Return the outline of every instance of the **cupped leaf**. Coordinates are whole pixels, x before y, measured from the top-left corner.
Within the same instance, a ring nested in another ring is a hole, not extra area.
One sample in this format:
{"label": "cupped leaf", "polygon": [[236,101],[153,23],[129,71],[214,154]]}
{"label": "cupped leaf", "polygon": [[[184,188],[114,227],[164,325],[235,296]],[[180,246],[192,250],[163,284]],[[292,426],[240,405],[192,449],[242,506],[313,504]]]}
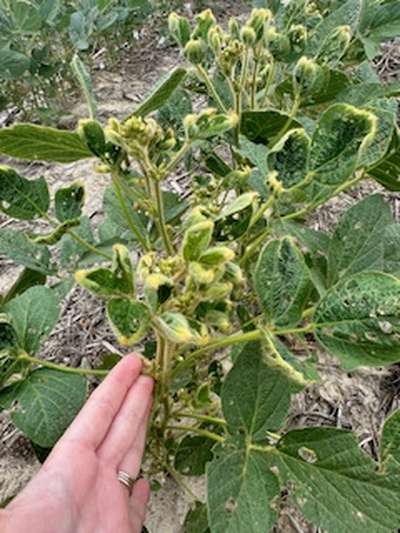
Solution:
{"label": "cupped leaf", "polygon": [[318,340],[328,351],[340,359],[343,367],[347,370],[352,370],[361,366],[383,366],[400,360],[400,280],[388,274],[376,272],[364,272],[355,275],[329,290],[317,306],[314,317],[315,333]]}
{"label": "cupped leaf", "polygon": [[397,133],[395,133],[388,151],[382,159],[367,170],[368,174],[375,179],[386,188],[391,191],[400,191],[400,141]]}
{"label": "cupped leaf", "polygon": [[393,218],[389,204],[384,200],[383,196],[376,194],[363,199],[345,213],[337,226],[331,240],[328,255],[328,279],[331,284],[341,279],[365,270],[384,270],[384,242],[383,235],[387,226],[393,223]]}
{"label": "cupped leaf", "polygon": [[354,437],[350,432],[331,428],[309,428],[290,432],[279,441],[276,452],[271,454],[271,460],[279,471],[280,477],[294,487],[290,492],[303,515],[312,523],[328,531],[344,533],[364,533],[368,531],[379,533],[389,533],[400,526],[400,471],[390,475],[376,473],[376,463],[360,449]]}
{"label": "cupped leaf", "polygon": [[214,442],[206,437],[198,436],[187,436],[180,442],[175,455],[175,467],[177,471],[185,475],[198,476],[203,475],[205,472],[206,464],[213,458],[212,449]]}
{"label": "cupped leaf", "polygon": [[52,245],[56,244],[57,242],[61,240],[63,236],[67,233],[69,229],[79,225],[80,222],[78,218],[74,220],[71,220],[61,223],[48,233],[43,234],[35,235],[31,237],[32,242],[37,244]]}
{"label": "cupped leaf", "polygon": [[78,54],[75,54],[71,62],[72,70],[84,94],[91,117],[95,118],[97,114],[97,103],[93,88],[92,80],[90,74],[85,65],[80,58]]}
{"label": "cupped leaf", "polygon": [[310,139],[303,129],[292,129],[280,140],[278,144],[273,147],[268,156],[268,168],[277,172],[277,178],[282,184],[285,189],[289,189],[299,184],[306,178],[308,170],[308,160],[310,148]]}
{"label": "cupped leaf", "polygon": [[169,99],[187,76],[187,70],[182,67],[177,67],[156,85],[151,92],[133,113],[133,115],[144,117],[152,112],[161,108]]}
{"label": "cupped leaf", "polygon": [[363,151],[368,147],[376,134],[377,122],[375,115],[368,111],[361,110],[346,104],[335,104],[322,114],[312,138],[309,165],[310,171],[313,171],[316,181],[323,185],[336,186],[347,180],[356,169]]}
{"label": "cupped leaf", "polygon": [[283,128],[299,128],[302,126],[295,120],[290,118],[290,116],[279,111],[273,110],[264,110],[262,111],[247,111],[243,112],[240,130],[242,134],[248,138],[251,142],[267,145],[281,132]]}
{"label": "cupped leaf", "polygon": [[237,441],[229,441],[215,449],[215,459],[207,465],[208,513],[211,532],[216,533],[253,533],[268,532],[274,524],[277,514],[275,504],[279,497],[280,489],[278,480],[269,467],[268,461],[263,453],[246,448],[245,443],[238,439]]}
{"label": "cupped leaf", "polygon": [[264,440],[267,435],[267,431],[279,428],[287,415],[290,402],[290,382],[280,370],[270,368],[260,342],[253,342],[245,345],[236,359],[233,367],[228,374],[223,385],[221,396],[224,415],[231,433],[244,432],[251,437],[253,441]]}
{"label": "cupped leaf", "polygon": [[114,332],[117,337],[119,343],[125,346],[130,346],[141,339],[146,333],[149,327],[150,315],[148,308],[142,303],[126,298],[112,298],[107,304],[107,316]]}
{"label": "cupped leaf", "polygon": [[168,340],[177,344],[193,343],[196,339],[196,332],[191,327],[186,317],[180,313],[170,312],[165,312],[158,317],[156,321],[159,329]]}
{"label": "cupped leaf", "polygon": [[270,241],[260,253],[254,276],[254,286],[265,317],[267,321],[281,325],[295,324],[301,317],[302,311],[307,302],[307,297],[310,287],[310,278],[308,270],[301,252],[288,236],[283,238]]}
{"label": "cupped leaf", "polygon": [[29,289],[6,304],[2,309],[9,319],[14,328],[17,335],[19,347],[30,354],[35,354],[39,349],[42,342],[50,333],[58,320],[59,314],[59,302],[54,292],[48,287],[37,286]]}
{"label": "cupped leaf", "polygon": [[196,261],[206,250],[210,244],[214,227],[214,223],[210,220],[205,220],[189,227],[185,232],[182,247],[182,252],[183,256],[186,261]]}
{"label": "cupped leaf", "polygon": [[11,417],[14,423],[27,437],[40,446],[48,448],[53,447],[73,420],[85,401],[86,393],[86,380],[83,376],[70,374],[45,368],[33,370],[25,380],[14,384],[0,392],[0,406],[7,409],[11,409]]}
{"label": "cupped leaf", "polygon": [[50,202],[48,186],[47,183],[43,177],[33,180],[29,180],[21,176],[11,168],[2,165],[0,168],[0,210],[9,216],[17,219],[26,220],[30,220],[47,214]]}
{"label": "cupped leaf", "polygon": [[51,274],[55,272],[50,262],[50,253],[47,247],[33,243],[26,235],[17,230],[5,229],[0,229],[0,254],[5,256],[19,264],[44,274]]}
{"label": "cupped leaf", "polygon": [[87,148],[77,133],[64,130],[60,130],[48,127],[31,124],[17,124],[7,128],[0,129],[0,153],[20,159],[40,161],[46,161],[63,163],[67,163],[87,158],[93,157],[92,153]]}
{"label": "cupped leaf", "polygon": [[57,219],[62,223],[73,220],[79,219],[81,215],[83,206],[84,205],[85,191],[83,184],[81,182],[77,182],[68,187],[62,188],[57,190],[55,196],[55,211]]}

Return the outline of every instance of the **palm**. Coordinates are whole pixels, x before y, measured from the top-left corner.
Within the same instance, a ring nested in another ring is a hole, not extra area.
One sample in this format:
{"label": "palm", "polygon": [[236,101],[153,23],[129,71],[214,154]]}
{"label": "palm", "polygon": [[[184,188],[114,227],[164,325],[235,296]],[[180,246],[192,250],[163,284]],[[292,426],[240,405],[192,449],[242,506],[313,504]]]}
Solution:
{"label": "palm", "polygon": [[140,532],[144,518],[149,489],[146,481],[140,480],[135,484],[131,499],[127,489],[117,479],[117,472],[120,468],[135,478],[139,472],[143,451],[147,421],[151,404],[152,379],[142,377],[138,378],[141,366],[138,358],[128,357],[119,364],[96,391],[67,432],[57,445],[35,478],[9,507],[11,518],[10,533],[22,531],[28,526],[31,533],[53,533],[55,525],[60,533],[133,533]]}

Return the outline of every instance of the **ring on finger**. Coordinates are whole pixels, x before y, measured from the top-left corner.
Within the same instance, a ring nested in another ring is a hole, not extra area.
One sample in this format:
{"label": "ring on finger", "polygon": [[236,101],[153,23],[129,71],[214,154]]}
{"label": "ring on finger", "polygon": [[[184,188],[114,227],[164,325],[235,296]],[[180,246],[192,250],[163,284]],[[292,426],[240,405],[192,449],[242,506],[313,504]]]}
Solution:
{"label": "ring on finger", "polygon": [[122,470],[119,470],[117,474],[117,478],[119,482],[127,488],[129,492],[129,496],[131,496],[133,488],[134,485],[137,479],[132,477],[126,472]]}

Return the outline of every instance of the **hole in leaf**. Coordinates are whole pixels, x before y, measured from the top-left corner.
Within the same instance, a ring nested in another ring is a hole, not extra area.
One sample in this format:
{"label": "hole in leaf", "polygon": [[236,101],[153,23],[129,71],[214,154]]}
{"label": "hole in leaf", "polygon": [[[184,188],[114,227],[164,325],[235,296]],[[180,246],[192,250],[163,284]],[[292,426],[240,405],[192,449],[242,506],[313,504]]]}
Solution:
{"label": "hole in leaf", "polygon": [[305,461],[309,463],[315,463],[318,459],[317,455],[314,450],[311,449],[306,447],[300,447],[298,451],[298,455]]}

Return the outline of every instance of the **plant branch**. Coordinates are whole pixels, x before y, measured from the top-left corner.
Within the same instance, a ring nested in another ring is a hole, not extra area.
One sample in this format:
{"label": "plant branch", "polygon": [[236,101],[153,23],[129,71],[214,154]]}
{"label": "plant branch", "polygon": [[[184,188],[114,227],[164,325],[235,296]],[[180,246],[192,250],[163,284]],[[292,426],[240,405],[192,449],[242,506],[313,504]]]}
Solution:
{"label": "plant branch", "polygon": [[154,194],[156,203],[158,223],[160,235],[163,241],[166,252],[170,255],[174,255],[175,251],[172,243],[169,236],[165,218],[164,206],[160,184],[158,180],[154,180],[153,184],[154,190]]}
{"label": "plant branch", "polygon": [[66,233],[70,235],[70,237],[93,253],[103,257],[107,260],[112,261],[112,256],[100,250],[90,243],[84,239],[80,237],[77,233],[72,230],[68,229]]}
{"label": "plant branch", "polygon": [[198,72],[200,76],[203,80],[210,94],[222,112],[225,113],[228,111],[221,99],[214,85],[207,72],[202,65],[197,64],[196,67]]}
{"label": "plant branch", "polygon": [[18,360],[26,361],[47,368],[72,374],[89,375],[101,377],[105,377],[110,371],[104,370],[94,369],[76,368],[68,367],[64,365],[60,365],[41,359],[30,356],[24,353],[18,356]]}
{"label": "plant branch", "polygon": [[177,418],[190,418],[201,421],[208,422],[211,424],[214,424],[226,426],[227,422],[223,419],[207,415],[204,415],[195,413],[179,412],[179,411],[173,414]]}
{"label": "plant branch", "polygon": [[225,438],[212,432],[202,429],[190,426],[167,426],[166,429],[168,430],[175,431],[179,431],[192,432],[210,439],[221,443],[225,442]]}

